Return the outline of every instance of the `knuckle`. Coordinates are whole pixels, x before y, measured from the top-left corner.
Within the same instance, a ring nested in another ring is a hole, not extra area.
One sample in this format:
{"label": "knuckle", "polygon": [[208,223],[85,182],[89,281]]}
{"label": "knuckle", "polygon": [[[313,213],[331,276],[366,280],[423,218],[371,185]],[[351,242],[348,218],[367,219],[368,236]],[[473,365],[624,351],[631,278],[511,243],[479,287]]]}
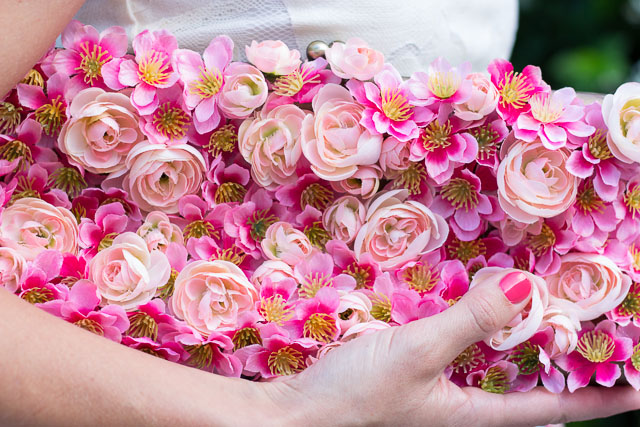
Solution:
{"label": "knuckle", "polygon": [[476,295],[469,301],[469,309],[476,327],[481,332],[486,336],[490,335],[502,327],[502,317],[498,309],[492,301],[487,296],[481,295]]}

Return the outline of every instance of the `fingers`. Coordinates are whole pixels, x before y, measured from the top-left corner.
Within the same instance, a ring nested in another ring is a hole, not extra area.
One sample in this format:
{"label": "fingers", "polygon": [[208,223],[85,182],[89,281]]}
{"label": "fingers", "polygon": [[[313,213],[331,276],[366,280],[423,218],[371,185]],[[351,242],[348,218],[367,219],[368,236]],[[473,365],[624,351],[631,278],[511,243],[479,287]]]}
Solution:
{"label": "fingers", "polygon": [[552,423],[562,423],[606,417],[625,412],[640,409],[640,393],[628,386],[610,388],[598,387],[589,387],[577,390],[573,393],[566,391],[559,394],[552,393],[542,387],[538,387],[528,392],[502,395],[487,393],[479,389],[465,389],[474,401],[474,407],[479,409],[484,407],[493,409],[493,414],[479,414],[481,418],[486,415],[494,424],[518,426],[544,425]]}
{"label": "fingers", "polygon": [[405,325],[411,328],[414,335],[422,337],[425,348],[433,357],[434,353],[440,364],[439,368],[443,368],[453,360],[465,349],[473,343],[484,340],[506,325],[511,320],[524,308],[531,293],[532,284],[524,273],[517,271],[513,271],[496,280],[481,280],[454,305],[440,314]]}

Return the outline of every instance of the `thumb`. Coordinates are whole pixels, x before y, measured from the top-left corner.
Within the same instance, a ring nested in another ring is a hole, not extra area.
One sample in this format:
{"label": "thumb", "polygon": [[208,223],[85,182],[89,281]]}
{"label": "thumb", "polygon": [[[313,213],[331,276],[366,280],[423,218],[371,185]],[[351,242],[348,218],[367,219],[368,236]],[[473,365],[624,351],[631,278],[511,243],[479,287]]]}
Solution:
{"label": "thumb", "polygon": [[489,267],[477,272],[471,284],[471,289],[456,303],[452,307],[437,315],[423,320],[429,324],[422,327],[431,330],[436,337],[444,337],[446,341],[437,346],[437,356],[445,367],[470,345],[488,338],[509,323],[527,304],[531,298],[534,276],[530,273],[515,269],[506,269],[494,267]]}

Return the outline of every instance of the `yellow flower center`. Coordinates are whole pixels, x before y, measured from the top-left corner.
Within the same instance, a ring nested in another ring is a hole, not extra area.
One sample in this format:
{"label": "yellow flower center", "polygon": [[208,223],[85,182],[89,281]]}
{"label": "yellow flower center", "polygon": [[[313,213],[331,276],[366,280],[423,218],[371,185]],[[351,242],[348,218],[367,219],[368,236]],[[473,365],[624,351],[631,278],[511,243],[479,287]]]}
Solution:
{"label": "yellow flower center", "polygon": [[216,204],[228,203],[233,202],[242,202],[247,192],[247,188],[238,183],[234,182],[225,182],[220,185],[216,190],[214,197]]}
{"label": "yellow flower center", "polygon": [[512,351],[509,360],[518,366],[520,374],[525,375],[529,375],[539,371],[540,365],[539,357],[540,351],[539,346],[534,346],[528,341],[519,345]]}
{"label": "yellow flower center", "polygon": [[501,96],[499,102],[504,107],[510,105],[517,109],[521,109],[526,105],[530,98],[529,91],[533,90],[533,88],[527,81],[524,75],[511,71],[504,76],[504,80],[498,84],[498,89]]}
{"label": "yellow flower center", "polygon": [[451,97],[458,89],[461,82],[459,77],[454,71],[438,71],[440,72],[435,72],[429,75],[428,82],[428,87],[430,91],[440,99],[445,99]]}
{"label": "yellow flower center", "polygon": [[420,293],[428,292],[440,281],[440,275],[438,271],[430,265],[420,264],[415,265],[407,268],[403,271],[402,276],[403,280],[408,284],[410,288]]}
{"label": "yellow flower center", "polygon": [[187,225],[184,229],[183,232],[184,239],[187,240],[192,237],[199,238],[205,236],[210,237],[219,238],[219,232],[215,228],[209,221],[205,220],[196,220]]}
{"label": "yellow flower center", "polygon": [[140,79],[148,84],[156,86],[167,83],[167,82],[171,73],[169,57],[164,53],[155,50],[149,53],[148,53],[146,57],[142,58],[138,65],[138,75]]}
{"label": "yellow flower center", "polygon": [[259,314],[268,322],[272,322],[281,326],[293,316],[293,309],[284,299],[280,294],[276,294],[268,298],[262,298],[260,302],[260,306],[258,310]]}
{"label": "yellow flower center", "polygon": [[9,134],[13,133],[21,121],[21,114],[22,108],[13,104],[9,102],[4,101],[0,101],[0,134]]}
{"label": "yellow flower center", "polygon": [[477,344],[472,344],[456,357],[451,364],[452,370],[456,373],[463,373],[465,374],[472,371],[485,362],[485,355]]}
{"label": "yellow flower center", "polygon": [[470,129],[469,132],[476,140],[478,144],[478,159],[483,161],[489,159],[495,155],[497,151],[499,134],[493,128],[490,124]]}
{"label": "yellow flower center", "polygon": [[257,329],[250,327],[246,327],[236,331],[232,339],[234,346],[234,350],[245,347],[249,345],[258,344],[262,343],[260,336]]}
{"label": "yellow flower center", "polygon": [[392,305],[390,299],[386,295],[380,294],[375,294],[371,297],[372,307],[370,313],[375,319],[388,323],[392,320],[391,319]]}
{"label": "yellow flower center", "polygon": [[236,128],[233,125],[227,124],[218,129],[211,134],[208,144],[205,147],[214,158],[223,153],[231,153],[237,145],[238,139]]}
{"label": "yellow flower center", "polygon": [[444,185],[441,191],[441,196],[446,200],[450,202],[455,209],[459,209],[463,208],[467,212],[477,206],[479,201],[479,197],[476,189],[470,182],[462,178],[454,178]]}
{"label": "yellow flower center", "polygon": [[464,265],[470,260],[486,253],[486,245],[480,240],[462,241],[454,237],[447,248],[449,257],[453,259],[459,259]]}
{"label": "yellow flower center", "polygon": [[543,224],[540,233],[536,235],[532,235],[527,238],[527,245],[531,250],[535,256],[540,256],[545,253],[549,250],[555,245],[556,241],[556,236],[552,229],[546,224]]}
{"label": "yellow flower center", "polygon": [[101,70],[103,65],[112,59],[112,56],[100,46],[85,40],[80,46],[81,52],[80,51],[81,61],[80,66],[75,70],[84,73],[84,82],[92,86],[93,86],[95,80],[101,77]]}
{"label": "yellow flower center", "polygon": [[187,361],[190,365],[196,367],[200,369],[210,366],[213,360],[213,349],[210,343],[205,344],[187,345],[184,349],[191,355]]}
{"label": "yellow flower center", "polygon": [[630,360],[631,360],[632,366],[638,371],[640,371],[640,344],[638,344],[633,348],[633,353]]}
{"label": "yellow flower center", "polygon": [[301,298],[313,298],[321,288],[332,285],[333,278],[322,273],[314,272],[316,273],[311,273],[305,276],[298,290],[298,293]]}
{"label": "yellow flower center", "polygon": [[100,242],[98,246],[98,251],[101,251],[109,247],[113,244],[113,241],[117,235],[117,233],[113,232],[115,233],[110,233],[104,236],[102,240]]}
{"label": "yellow flower center", "polygon": [[161,297],[159,298],[165,299],[169,298],[173,293],[176,279],[179,273],[176,269],[171,269],[171,273],[169,278],[166,284],[159,288],[158,288],[156,296]]}
{"label": "yellow flower center", "polygon": [[481,389],[485,391],[493,393],[502,394],[508,391],[509,387],[508,379],[506,374],[501,368],[497,366],[493,366],[487,370],[485,377],[481,380],[479,384]]}
{"label": "yellow flower center", "polygon": [[590,213],[594,211],[598,212],[602,212],[604,207],[604,203],[600,197],[596,193],[592,181],[587,181],[582,188],[578,193],[576,197],[576,203],[579,210],[585,215]]}
{"label": "yellow flower center", "polygon": [[633,220],[640,210],[640,185],[633,185],[632,189],[626,191],[623,199],[626,206],[628,210],[631,213]]}
{"label": "yellow flower center", "polygon": [[625,298],[616,310],[620,315],[625,316],[636,316],[640,315],[640,284],[634,282]]}
{"label": "yellow flower center", "polygon": [[560,118],[563,112],[563,107],[561,103],[555,102],[549,93],[538,93],[533,95],[529,101],[531,108],[532,116],[539,121],[545,123],[550,123]]}
{"label": "yellow flower center", "polygon": [[325,210],[333,200],[333,192],[321,184],[316,183],[312,183],[301,192],[300,203],[302,209],[309,205],[321,211]]}
{"label": "yellow flower center", "polygon": [[250,227],[250,234],[253,239],[257,241],[264,239],[267,230],[269,226],[278,221],[278,219],[274,214],[269,214],[267,210],[263,209],[264,210],[256,210],[249,218],[247,222]]}
{"label": "yellow flower center", "polygon": [[592,330],[585,333],[582,336],[578,341],[576,350],[586,359],[594,363],[599,363],[607,361],[613,355],[615,348],[615,342],[609,335],[601,331]]}
{"label": "yellow flower center", "polygon": [[66,105],[62,102],[60,94],[49,103],[42,106],[35,110],[35,118],[42,126],[43,130],[46,135],[51,136],[58,133],[66,119]]}
{"label": "yellow flower center", "polygon": [[30,147],[21,141],[17,140],[13,140],[3,144],[0,148],[0,158],[11,162],[19,158],[21,158],[16,168],[17,171],[24,171],[34,163]]}
{"label": "yellow flower center", "polygon": [[45,82],[44,78],[40,72],[34,69],[31,69],[20,82],[26,84],[36,86],[43,88],[45,87]]}
{"label": "yellow flower center", "polygon": [[169,102],[168,102],[161,105],[153,115],[152,122],[156,129],[162,136],[171,140],[183,138],[186,135],[190,121],[188,114],[180,108],[175,107]]}
{"label": "yellow flower center", "polygon": [[22,299],[32,304],[41,303],[53,300],[53,292],[48,289],[43,287],[39,288],[35,287],[28,290],[22,295]]}
{"label": "yellow flower center", "polygon": [[606,133],[599,129],[597,129],[595,133],[589,137],[588,142],[588,146],[590,154],[594,157],[601,160],[606,160],[612,158],[613,156],[608,146],[606,138]]}
{"label": "yellow flower center", "polygon": [[423,145],[426,151],[431,152],[435,151],[437,149],[445,148],[451,145],[450,135],[451,137],[452,126],[449,121],[442,124],[436,119],[426,126],[421,137]]}
{"label": "yellow flower center", "polygon": [[272,374],[280,376],[291,375],[300,372],[306,367],[303,358],[303,354],[299,351],[289,346],[281,348],[277,351],[271,353],[268,358],[267,364]]}
{"label": "yellow flower center", "polygon": [[210,256],[210,260],[224,260],[232,263],[239,266],[243,262],[247,255],[237,246],[233,246],[222,250],[217,248],[214,253]]}
{"label": "yellow flower center", "polygon": [[309,240],[311,244],[324,251],[326,243],[331,239],[330,234],[324,229],[321,222],[317,221],[310,226],[307,226],[303,231]]}
{"label": "yellow flower center", "polygon": [[129,329],[127,330],[127,334],[134,338],[143,337],[147,337],[154,341],[157,339],[158,331],[158,324],[152,317],[145,313],[138,311],[129,317],[130,325]]}
{"label": "yellow flower center", "polygon": [[392,90],[385,90],[381,95],[382,105],[382,109],[385,115],[390,119],[394,121],[404,121],[410,119],[413,115],[413,106],[409,104],[407,98],[401,93],[399,89]]}
{"label": "yellow flower center", "polygon": [[87,187],[87,184],[84,178],[76,168],[68,167],[62,167],[53,172],[49,177],[48,184],[54,188],[60,189],[68,194],[72,198],[73,198],[80,194],[83,189]]}
{"label": "yellow flower center", "polygon": [[73,323],[77,326],[88,331],[100,336],[104,336],[104,331],[102,326],[94,320],[85,318],[86,319],[81,319]]}
{"label": "yellow flower center", "polygon": [[203,99],[209,98],[217,94],[222,86],[223,82],[223,74],[218,70],[212,71],[201,68],[198,78],[190,84],[189,89],[190,93],[198,96]]}
{"label": "yellow flower center", "polygon": [[356,289],[370,288],[372,287],[371,278],[370,267],[367,266],[366,268],[359,265],[355,262],[349,264],[345,270],[341,273],[352,276],[356,282]]}
{"label": "yellow flower center", "polygon": [[400,173],[397,178],[393,182],[393,188],[402,188],[408,190],[410,195],[416,195],[421,193],[421,185],[427,178],[427,173],[423,162],[411,162],[408,168]]}
{"label": "yellow flower center", "polygon": [[304,337],[313,339],[320,342],[329,343],[337,333],[338,329],[337,328],[335,319],[328,314],[324,313],[313,313],[303,325],[303,333]]}

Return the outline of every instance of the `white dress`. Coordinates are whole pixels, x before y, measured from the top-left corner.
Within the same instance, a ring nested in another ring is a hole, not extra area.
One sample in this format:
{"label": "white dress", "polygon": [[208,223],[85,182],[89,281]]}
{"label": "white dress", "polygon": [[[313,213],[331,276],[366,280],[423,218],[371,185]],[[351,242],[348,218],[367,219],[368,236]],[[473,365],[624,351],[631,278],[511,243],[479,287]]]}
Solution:
{"label": "white dress", "polygon": [[235,59],[244,60],[244,46],[255,40],[281,40],[304,55],[308,44],[314,40],[330,41],[359,37],[368,42],[370,46],[383,52],[387,61],[391,63],[406,77],[416,70],[425,70],[429,63],[438,56],[445,56],[453,65],[468,60],[476,71],[484,70],[493,57],[509,58],[517,29],[518,7],[517,0],[88,0],[75,18],[100,30],[112,25],[120,25],[126,28],[130,37],[145,29],[168,29],[177,37],[180,47],[202,51],[214,36],[227,33],[235,42]]}

